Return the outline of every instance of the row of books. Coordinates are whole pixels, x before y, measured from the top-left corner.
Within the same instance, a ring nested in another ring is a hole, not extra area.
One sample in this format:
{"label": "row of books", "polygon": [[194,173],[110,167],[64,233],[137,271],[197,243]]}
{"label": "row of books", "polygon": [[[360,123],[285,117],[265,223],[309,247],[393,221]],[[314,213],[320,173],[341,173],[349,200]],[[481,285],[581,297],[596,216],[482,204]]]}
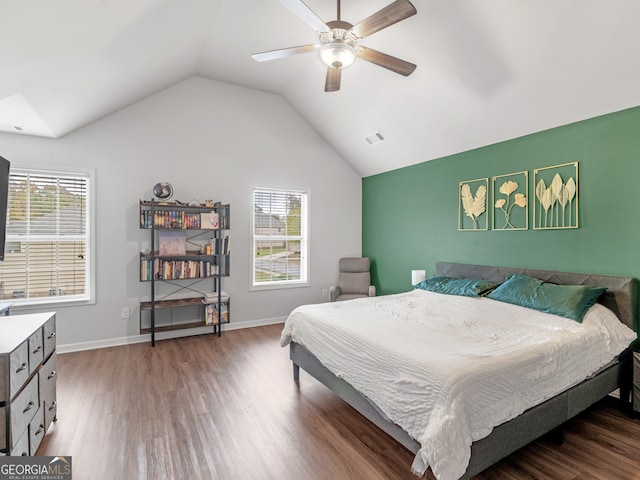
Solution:
{"label": "row of books", "polygon": [[[148,229],[152,227],[170,229],[200,229],[204,230],[209,229],[227,228],[226,226],[222,226],[220,222],[220,215],[216,212],[189,213],[189,212],[170,210],[140,210],[140,227]],[[226,220],[223,215],[222,221],[226,224]]]}
{"label": "row of books", "polygon": [[223,303],[215,304],[207,304],[205,310],[205,324],[209,325],[223,323],[228,323],[229,319],[228,312],[228,303]]}
{"label": "row of books", "polygon": [[170,261],[156,259],[152,260],[141,260],[140,277],[141,281],[148,281],[152,279],[161,279],[168,280],[183,279],[204,278],[219,274],[219,266],[215,265],[208,261],[195,261],[191,260],[177,261]]}
{"label": "row of books", "polygon": [[204,253],[207,255],[218,254],[228,255],[230,252],[230,236],[228,235],[222,238],[211,238],[204,246]]}

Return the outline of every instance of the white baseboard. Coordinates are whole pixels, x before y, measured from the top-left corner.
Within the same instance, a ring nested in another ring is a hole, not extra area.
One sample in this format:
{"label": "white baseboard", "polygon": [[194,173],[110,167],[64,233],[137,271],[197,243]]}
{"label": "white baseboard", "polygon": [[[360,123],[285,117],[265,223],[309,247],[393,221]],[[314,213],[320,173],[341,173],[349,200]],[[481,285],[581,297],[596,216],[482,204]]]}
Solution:
{"label": "white baseboard", "polygon": [[[139,335],[86,342],[67,344],[57,344],[57,353],[66,353],[132,344],[150,342],[150,334]],[[275,317],[242,322],[230,323],[222,325],[222,332],[226,331],[284,323],[287,317]],[[162,340],[202,334],[211,333],[211,326],[185,330],[177,330],[169,332],[160,332],[156,334],[156,340]]]}

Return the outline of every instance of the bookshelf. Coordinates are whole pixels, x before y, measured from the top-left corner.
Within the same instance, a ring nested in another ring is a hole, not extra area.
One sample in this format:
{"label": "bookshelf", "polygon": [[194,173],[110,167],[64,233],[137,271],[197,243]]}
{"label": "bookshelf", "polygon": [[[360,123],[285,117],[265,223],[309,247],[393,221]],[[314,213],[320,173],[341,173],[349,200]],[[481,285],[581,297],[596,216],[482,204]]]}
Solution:
{"label": "bookshelf", "polygon": [[[149,284],[150,300],[140,302],[140,334],[151,334],[151,343],[155,347],[155,333],[210,326],[214,334],[221,337],[221,324],[229,322],[229,298],[222,290],[222,280],[230,274],[230,205],[217,203],[210,205],[186,205],[175,202],[149,201],[141,200],[139,206],[140,216],[139,229],[148,230],[150,235],[150,250],[140,254],[140,281]],[[159,283],[168,285],[160,292]]]}

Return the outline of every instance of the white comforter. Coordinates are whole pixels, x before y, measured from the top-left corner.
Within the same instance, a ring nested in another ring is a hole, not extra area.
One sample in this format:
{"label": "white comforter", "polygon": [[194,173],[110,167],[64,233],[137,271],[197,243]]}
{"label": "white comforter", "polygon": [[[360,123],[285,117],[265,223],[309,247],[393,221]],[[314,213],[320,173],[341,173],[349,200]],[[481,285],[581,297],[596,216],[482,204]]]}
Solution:
{"label": "white comforter", "polygon": [[415,289],[408,293],[341,302],[302,306],[294,310],[287,319],[281,337],[281,345],[285,346],[292,340],[306,347],[335,375],[344,379],[368,398],[421,445],[412,466],[414,472],[421,475],[430,466],[438,480],[456,480],[466,471],[470,457],[471,443],[488,435],[494,427],[581,381],[609,362],[636,338],[635,333],[617,320],[610,311],[600,305],[593,306],[582,323],[485,298],[450,296]]}

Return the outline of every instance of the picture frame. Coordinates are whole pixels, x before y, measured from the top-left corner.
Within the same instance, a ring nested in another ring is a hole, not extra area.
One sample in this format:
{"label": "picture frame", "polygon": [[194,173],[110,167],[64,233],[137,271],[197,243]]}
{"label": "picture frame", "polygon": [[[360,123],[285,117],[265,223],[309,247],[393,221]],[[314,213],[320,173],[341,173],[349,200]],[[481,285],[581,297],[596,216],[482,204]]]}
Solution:
{"label": "picture frame", "polygon": [[533,216],[533,229],[538,230],[561,229],[572,229],[579,228],[578,173],[578,162],[572,162],[563,164],[534,169],[534,188],[535,196]]}
{"label": "picture frame", "polygon": [[180,231],[161,230],[158,234],[159,242],[159,248],[158,255],[163,256],[182,256],[186,255],[186,232]]}
{"label": "picture frame", "polygon": [[487,231],[489,225],[487,208],[489,179],[486,177],[477,179],[459,182],[458,193],[459,206],[458,211],[458,231]]}
{"label": "picture frame", "polygon": [[492,219],[492,229],[495,231],[507,231],[528,230],[529,226],[529,214],[528,171],[522,171],[520,172],[500,175],[492,177],[492,206],[493,210]]}

